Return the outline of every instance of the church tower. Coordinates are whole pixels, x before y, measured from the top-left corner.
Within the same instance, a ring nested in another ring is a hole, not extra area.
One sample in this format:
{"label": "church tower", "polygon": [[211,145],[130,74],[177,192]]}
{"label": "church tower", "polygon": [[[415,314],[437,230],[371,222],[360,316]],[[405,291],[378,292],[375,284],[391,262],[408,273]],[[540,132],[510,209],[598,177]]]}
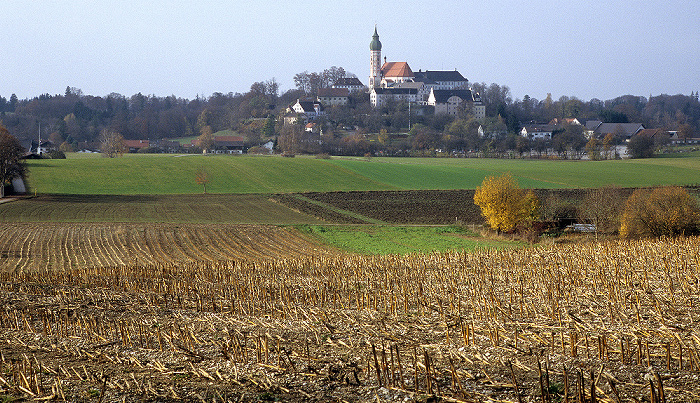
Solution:
{"label": "church tower", "polygon": [[382,45],[379,39],[376,26],[370,45],[371,57],[371,64],[368,85],[369,88],[375,87],[379,87],[381,82],[381,51]]}

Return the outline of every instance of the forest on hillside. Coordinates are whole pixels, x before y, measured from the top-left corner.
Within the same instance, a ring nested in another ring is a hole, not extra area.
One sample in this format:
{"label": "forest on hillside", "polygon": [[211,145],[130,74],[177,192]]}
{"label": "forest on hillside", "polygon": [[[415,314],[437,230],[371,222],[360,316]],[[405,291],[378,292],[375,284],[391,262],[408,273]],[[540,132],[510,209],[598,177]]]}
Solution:
{"label": "forest on hillside", "polygon": [[[97,141],[101,131],[106,128],[118,132],[126,139],[165,139],[200,135],[203,128],[208,126],[211,131],[232,130],[245,137],[248,146],[258,145],[263,138],[287,134],[281,124],[276,125],[274,133],[263,127],[265,118],[282,116],[288,106],[300,98],[313,96],[316,89],[332,85],[332,79],[320,80],[313,86],[298,77],[324,77],[325,73],[337,73],[343,69],[334,67],[320,73],[299,73],[295,78],[298,88],[281,92],[275,79],[253,83],[247,93],[215,93],[208,97],[200,97],[190,100],[177,97],[136,94],[130,96],[114,93],[104,96],[89,95],[74,87],[67,87],[64,94],[43,94],[30,99],[18,99],[14,94],[8,98],[0,96],[0,122],[19,139],[36,138],[41,129],[41,137],[77,150],[81,145]],[[549,95],[541,101],[527,96],[514,100],[507,85],[472,83],[472,89],[480,94],[486,106],[486,120],[480,123],[486,133],[501,138],[507,149],[523,125],[531,122],[546,123],[555,118],[576,118],[583,123],[588,119],[612,123],[641,122],[645,127],[682,131],[686,136],[695,137],[700,131],[700,105],[697,91],[686,95],[625,95],[609,100],[592,99],[587,101],[565,95],[555,100]],[[471,149],[480,145],[469,143],[469,136],[474,137],[477,125],[467,113],[454,117],[420,113],[420,108],[409,109],[407,104],[391,103],[380,109],[371,108],[367,94],[356,94],[351,97],[349,105],[328,107],[322,121],[328,145],[348,134],[343,128],[353,127],[355,136],[370,133],[405,133],[410,125],[419,130],[410,133],[411,139],[405,146],[424,149],[458,146]],[[342,153],[342,144],[335,142],[335,150]],[[351,144],[361,141],[354,137],[345,142]],[[422,140],[415,134],[422,134],[426,139]]]}

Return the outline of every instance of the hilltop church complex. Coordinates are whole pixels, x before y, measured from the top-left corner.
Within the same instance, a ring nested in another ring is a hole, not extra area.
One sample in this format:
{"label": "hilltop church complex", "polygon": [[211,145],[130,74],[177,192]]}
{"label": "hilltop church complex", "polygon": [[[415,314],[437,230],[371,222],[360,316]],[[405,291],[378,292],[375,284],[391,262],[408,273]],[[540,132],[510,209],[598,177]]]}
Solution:
{"label": "hilltop church complex", "polygon": [[297,117],[302,116],[308,127],[316,117],[325,114],[324,107],[347,104],[351,92],[369,91],[371,107],[380,108],[393,102],[421,106],[433,106],[435,114],[457,115],[461,111],[471,112],[475,118],[480,120],[485,118],[485,106],[478,93],[474,93],[469,86],[469,82],[458,70],[446,71],[430,70],[413,72],[407,62],[387,62],[385,57],[382,65],[382,46],[376,27],[370,45],[370,71],[368,85],[364,86],[357,77],[346,77],[339,80],[330,88],[320,88],[315,100],[299,100],[288,108],[288,113],[285,117],[285,123],[290,124],[296,121]]}
{"label": "hilltop church complex", "polygon": [[376,27],[370,45],[370,71],[368,85],[370,96],[370,101],[373,107],[381,107],[392,101],[404,102],[421,105],[429,105],[435,107],[435,114],[442,114],[455,115],[464,108],[470,108],[473,115],[478,119],[483,119],[485,115],[485,107],[478,94],[473,93],[469,87],[469,81],[456,70],[452,71],[438,71],[430,70],[413,72],[407,62],[387,62],[385,56],[383,65],[381,55],[382,47]]}

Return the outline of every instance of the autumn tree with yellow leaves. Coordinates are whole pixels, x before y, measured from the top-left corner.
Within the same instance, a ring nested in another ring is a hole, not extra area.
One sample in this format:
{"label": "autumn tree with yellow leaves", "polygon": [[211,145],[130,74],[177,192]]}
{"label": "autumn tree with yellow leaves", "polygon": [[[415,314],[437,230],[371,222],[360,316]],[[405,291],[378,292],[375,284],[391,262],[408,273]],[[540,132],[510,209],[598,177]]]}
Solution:
{"label": "autumn tree with yellow leaves", "polygon": [[625,238],[675,236],[692,235],[700,232],[700,208],[697,201],[683,188],[670,186],[651,189],[637,189],[626,201],[621,220],[620,237]]}
{"label": "autumn tree with yellow leaves", "polygon": [[526,192],[520,188],[510,173],[497,177],[492,176],[485,178],[480,186],[475,189],[474,203],[480,207],[482,214],[490,226],[499,233],[512,231],[520,225],[530,223],[539,218],[540,201],[532,191]]}

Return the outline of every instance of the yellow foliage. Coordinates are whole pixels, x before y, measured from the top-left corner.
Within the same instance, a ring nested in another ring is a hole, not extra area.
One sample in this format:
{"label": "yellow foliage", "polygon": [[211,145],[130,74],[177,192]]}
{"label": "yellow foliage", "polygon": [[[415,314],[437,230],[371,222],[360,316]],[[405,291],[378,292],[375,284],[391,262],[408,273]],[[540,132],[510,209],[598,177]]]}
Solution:
{"label": "yellow foliage", "polygon": [[636,189],[626,202],[621,221],[620,234],[621,238],[670,236],[685,235],[691,235],[700,231],[700,209],[696,200],[691,197],[684,188],[677,187],[662,187],[653,189]]}
{"label": "yellow foliage", "polygon": [[514,229],[520,224],[535,220],[539,217],[540,203],[538,199],[532,191],[526,193],[520,189],[514,178],[509,173],[499,177],[487,177],[480,186],[476,188],[474,199],[475,204],[480,207],[482,214],[492,228],[498,231],[510,231]]}

